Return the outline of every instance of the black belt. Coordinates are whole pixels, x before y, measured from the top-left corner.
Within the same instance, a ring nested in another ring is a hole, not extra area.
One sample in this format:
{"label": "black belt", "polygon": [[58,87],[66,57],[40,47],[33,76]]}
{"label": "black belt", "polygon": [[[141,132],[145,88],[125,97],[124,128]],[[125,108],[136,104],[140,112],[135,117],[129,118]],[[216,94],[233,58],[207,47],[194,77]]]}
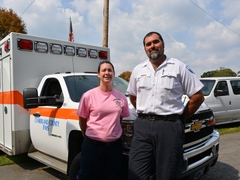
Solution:
{"label": "black belt", "polygon": [[104,142],[96,140],[90,138],[85,135],[84,140],[89,143],[94,144],[98,146],[106,147],[107,148],[120,146],[122,142],[121,143],[121,139],[117,139],[116,141],[110,142]]}
{"label": "black belt", "polygon": [[146,114],[138,113],[138,117],[140,118],[147,119],[155,121],[156,120],[172,121],[174,121],[178,119],[180,119],[180,115],[176,114],[166,115],[160,115],[150,114]]}

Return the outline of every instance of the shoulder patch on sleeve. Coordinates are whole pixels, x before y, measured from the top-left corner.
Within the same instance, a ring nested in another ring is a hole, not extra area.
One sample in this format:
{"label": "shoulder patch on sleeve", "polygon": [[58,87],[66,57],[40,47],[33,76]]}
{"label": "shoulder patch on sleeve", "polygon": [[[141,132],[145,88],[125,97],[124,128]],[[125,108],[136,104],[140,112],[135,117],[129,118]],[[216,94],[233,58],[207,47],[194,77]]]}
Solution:
{"label": "shoulder patch on sleeve", "polygon": [[187,66],[186,67],[191,73],[196,74],[189,68],[191,67]]}

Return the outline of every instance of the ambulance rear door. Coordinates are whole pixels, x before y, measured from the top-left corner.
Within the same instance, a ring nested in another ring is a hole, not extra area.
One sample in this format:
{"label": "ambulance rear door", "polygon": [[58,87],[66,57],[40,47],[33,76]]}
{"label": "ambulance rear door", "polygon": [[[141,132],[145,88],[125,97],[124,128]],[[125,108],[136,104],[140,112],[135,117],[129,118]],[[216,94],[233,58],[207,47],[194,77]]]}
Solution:
{"label": "ambulance rear door", "polygon": [[10,56],[5,56],[7,57],[2,58],[0,64],[0,73],[1,71],[0,77],[1,75],[0,82],[0,92],[1,94],[0,99],[1,103],[0,118],[0,149],[6,153],[10,155],[12,155],[12,125],[12,106],[11,102],[12,102],[11,82],[12,77],[11,66],[11,60]]}

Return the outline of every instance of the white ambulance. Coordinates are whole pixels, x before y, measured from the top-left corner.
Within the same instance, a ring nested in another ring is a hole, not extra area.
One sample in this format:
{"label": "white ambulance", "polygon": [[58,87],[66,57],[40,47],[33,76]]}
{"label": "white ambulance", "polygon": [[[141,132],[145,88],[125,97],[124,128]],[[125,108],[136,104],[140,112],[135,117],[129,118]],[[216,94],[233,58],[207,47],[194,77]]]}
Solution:
{"label": "white ambulance", "polygon": [[[11,33],[0,41],[0,136],[0,149],[9,155],[15,155],[27,152],[30,157],[68,175],[70,179],[75,178],[75,173],[80,167],[79,159],[81,152],[81,146],[83,139],[76,113],[81,95],[88,90],[99,85],[99,81],[96,72],[100,61],[110,61],[110,52],[108,48],[88,45],[16,33]],[[212,111],[204,103],[193,116],[186,121],[185,128],[184,159],[184,170],[181,177],[191,177],[198,179],[208,171],[210,167],[216,163],[218,157],[219,143],[219,136],[218,132],[214,130],[214,119]],[[134,132],[133,126],[133,122],[136,117],[135,111],[129,102],[131,115],[122,122],[123,130],[123,134],[122,138],[124,149],[123,155],[127,155],[131,146],[131,139]],[[127,82],[117,76],[113,83],[114,87],[123,93],[126,93]],[[123,180],[126,174],[123,172]]]}

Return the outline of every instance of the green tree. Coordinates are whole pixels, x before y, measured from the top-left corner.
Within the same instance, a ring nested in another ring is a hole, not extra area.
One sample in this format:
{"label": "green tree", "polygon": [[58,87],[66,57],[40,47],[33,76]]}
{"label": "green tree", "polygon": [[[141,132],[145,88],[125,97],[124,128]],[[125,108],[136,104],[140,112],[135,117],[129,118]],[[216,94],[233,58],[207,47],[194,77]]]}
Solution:
{"label": "green tree", "polygon": [[0,40],[2,39],[10,33],[12,32],[16,32],[20,33],[27,34],[26,26],[24,22],[22,20],[11,8],[8,10],[5,8],[1,8],[0,6]]}
{"label": "green tree", "polygon": [[220,67],[220,69],[218,70],[209,71],[202,74],[201,77],[234,77],[238,75],[235,73],[235,72],[228,68]]}
{"label": "green tree", "polygon": [[201,74],[202,79],[204,77],[214,77],[214,72],[216,71],[207,71],[209,72],[204,72],[202,76]]}
{"label": "green tree", "polygon": [[224,69],[216,70],[214,73],[214,77],[235,77],[238,75],[230,69],[228,68],[222,68]]}
{"label": "green tree", "polygon": [[131,72],[130,71],[126,71],[124,72],[117,77],[120,77],[124,79],[128,82],[129,82],[131,74]]}

